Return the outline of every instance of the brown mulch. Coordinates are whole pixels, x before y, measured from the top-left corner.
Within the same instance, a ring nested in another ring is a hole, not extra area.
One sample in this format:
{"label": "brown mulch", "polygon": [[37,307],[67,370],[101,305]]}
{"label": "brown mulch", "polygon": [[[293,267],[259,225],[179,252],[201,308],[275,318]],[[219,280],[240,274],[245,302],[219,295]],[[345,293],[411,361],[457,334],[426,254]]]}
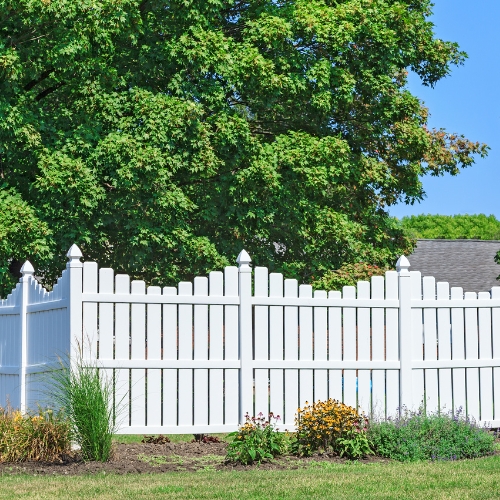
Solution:
{"label": "brown mulch", "polygon": [[[109,474],[148,473],[158,473],[180,471],[215,470],[246,470],[258,468],[264,470],[278,470],[303,468],[313,461],[325,461],[345,464],[346,460],[336,456],[326,454],[303,458],[291,456],[277,458],[271,462],[244,466],[240,464],[226,463],[225,459],[227,443],[223,442],[182,442],[159,444],[149,443],[115,444],[113,457],[108,463],[90,462],[83,462],[77,455],[63,457],[59,463],[28,462],[18,463],[0,463],[0,474],[59,475],[75,475],[103,473]],[[390,462],[390,460],[378,457],[371,456],[359,462],[365,463],[378,462]]]}

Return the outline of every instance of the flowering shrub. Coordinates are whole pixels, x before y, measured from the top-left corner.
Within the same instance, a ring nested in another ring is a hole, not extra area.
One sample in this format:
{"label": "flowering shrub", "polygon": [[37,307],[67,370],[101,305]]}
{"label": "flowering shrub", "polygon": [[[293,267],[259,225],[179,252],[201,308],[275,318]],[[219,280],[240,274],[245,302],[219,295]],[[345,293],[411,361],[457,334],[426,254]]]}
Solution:
{"label": "flowering shrub", "polygon": [[385,421],[370,423],[369,435],[378,455],[401,461],[436,460],[455,460],[465,458],[474,458],[494,453],[494,436],[485,430],[478,427],[474,421],[463,414],[462,407],[455,412],[445,412],[425,413],[421,407],[418,411],[411,411],[403,407],[398,417],[390,418]]}
{"label": "flowering shrub", "polygon": [[248,413],[245,415],[246,423],[240,427],[238,431],[232,433],[227,436],[233,438],[232,442],[229,444],[226,459],[233,462],[239,462],[243,464],[249,464],[273,458],[286,452],[289,444],[289,438],[287,433],[279,433],[274,426],[280,417],[270,413],[267,419],[261,412],[257,417],[250,417]]}
{"label": "flowering shrub", "polygon": [[44,411],[40,409],[37,415],[22,414],[18,411],[0,408],[0,462],[19,462],[32,460],[37,461],[56,461],[64,454],[70,452],[70,429],[68,421],[60,414],[55,414],[50,410]]}
{"label": "flowering shrub", "polygon": [[366,433],[368,421],[364,415],[360,415],[355,409],[336,400],[330,399],[324,402],[319,401],[310,405],[306,401],[306,407],[297,409],[296,424],[297,429],[294,449],[296,453],[306,455],[318,450],[331,451],[349,458],[359,458],[371,452],[369,441]]}

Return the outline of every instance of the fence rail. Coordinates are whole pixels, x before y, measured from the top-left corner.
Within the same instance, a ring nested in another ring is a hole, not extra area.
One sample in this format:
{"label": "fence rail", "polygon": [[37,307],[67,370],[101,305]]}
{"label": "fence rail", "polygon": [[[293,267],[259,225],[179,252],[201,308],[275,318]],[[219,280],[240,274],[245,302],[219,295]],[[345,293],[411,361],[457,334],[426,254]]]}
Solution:
{"label": "fence rail", "polygon": [[36,281],[29,261],[23,267],[20,282],[7,299],[0,301],[0,403],[29,410],[44,402],[44,385],[50,371],[58,367],[58,357],[68,352],[73,359],[81,353],[85,361],[96,363],[113,382],[115,401],[124,401],[120,433],[180,433],[225,432],[235,430],[246,414],[272,411],[282,417],[282,427],[292,429],[296,408],[312,401],[331,397],[381,416],[393,415],[402,404],[414,409],[424,402],[429,409],[463,409],[482,424],[500,427],[500,286],[488,292],[470,293],[409,271],[409,261],[401,256],[396,270],[339,291],[318,291],[259,266],[251,270],[249,256],[244,250],[238,258],[238,267],[230,267],[173,287],[150,287],[91,262],[82,263],[80,250],[74,245],[68,253],[68,266],[50,293]]}

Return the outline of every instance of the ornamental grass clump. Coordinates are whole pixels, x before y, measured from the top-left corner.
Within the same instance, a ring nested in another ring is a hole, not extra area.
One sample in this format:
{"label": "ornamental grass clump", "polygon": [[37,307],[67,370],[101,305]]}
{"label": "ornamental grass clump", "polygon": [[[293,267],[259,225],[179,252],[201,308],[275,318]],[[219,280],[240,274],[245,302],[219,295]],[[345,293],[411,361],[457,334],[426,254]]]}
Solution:
{"label": "ornamental grass clump", "polygon": [[485,429],[478,427],[474,420],[466,416],[460,407],[456,412],[425,412],[422,407],[417,411],[411,411],[403,406],[397,417],[378,422],[371,422],[369,430],[369,436],[378,455],[404,462],[410,462],[422,460],[455,460],[467,458],[475,458],[491,454],[494,450],[494,436]]}
{"label": "ornamental grass clump", "polygon": [[60,460],[62,456],[69,453],[71,445],[70,438],[70,426],[68,421],[62,413],[55,413],[51,410],[44,410],[40,408],[37,414],[23,414],[19,411],[14,411],[9,408],[0,408],[0,462],[13,462],[36,461],[52,462]]}
{"label": "ornamental grass clump", "polygon": [[271,459],[287,452],[289,445],[289,438],[288,434],[279,432],[275,427],[276,423],[281,419],[279,415],[275,416],[271,412],[267,419],[262,412],[255,417],[251,417],[248,413],[245,416],[246,423],[241,426],[237,432],[230,433],[228,437],[233,439],[229,444],[226,459],[231,462],[239,462],[245,465],[255,462],[260,462]]}
{"label": "ornamental grass clump", "polygon": [[319,401],[310,405],[306,401],[306,407],[297,409],[296,424],[296,439],[293,445],[294,451],[300,455],[309,455],[317,451],[332,452],[350,459],[357,459],[372,453],[367,433],[368,420],[363,414],[359,414],[356,409],[332,399],[325,401]]}
{"label": "ornamental grass clump", "polygon": [[79,447],[83,460],[104,462],[110,459],[112,451],[112,437],[116,432],[118,425],[117,419],[121,410],[121,401],[116,401],[113,406],[113,380],[106,377],[105,372],[94,365],[78,359],[69,369],[63,364],[60,370],[55,370],[52,374],[50,386],[53,394],[53,398],[58,406],[63,409],[69,420],[71,428],[72,438]]}

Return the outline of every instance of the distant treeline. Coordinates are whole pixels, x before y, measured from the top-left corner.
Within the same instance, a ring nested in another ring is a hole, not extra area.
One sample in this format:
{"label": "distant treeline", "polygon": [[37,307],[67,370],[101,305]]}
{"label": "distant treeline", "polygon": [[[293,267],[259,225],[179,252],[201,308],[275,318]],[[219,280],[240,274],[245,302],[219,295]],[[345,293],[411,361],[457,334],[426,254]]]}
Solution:
{"label": "distant treeline", "polygon": [[452,216],[440,215],[422,215],[403,217],[401,223],[408,235],[418,239],[470,239],[493,240],[500,240],[500,221],[493,215],[487,216],[483,214],[473,215],[456,215]]}

